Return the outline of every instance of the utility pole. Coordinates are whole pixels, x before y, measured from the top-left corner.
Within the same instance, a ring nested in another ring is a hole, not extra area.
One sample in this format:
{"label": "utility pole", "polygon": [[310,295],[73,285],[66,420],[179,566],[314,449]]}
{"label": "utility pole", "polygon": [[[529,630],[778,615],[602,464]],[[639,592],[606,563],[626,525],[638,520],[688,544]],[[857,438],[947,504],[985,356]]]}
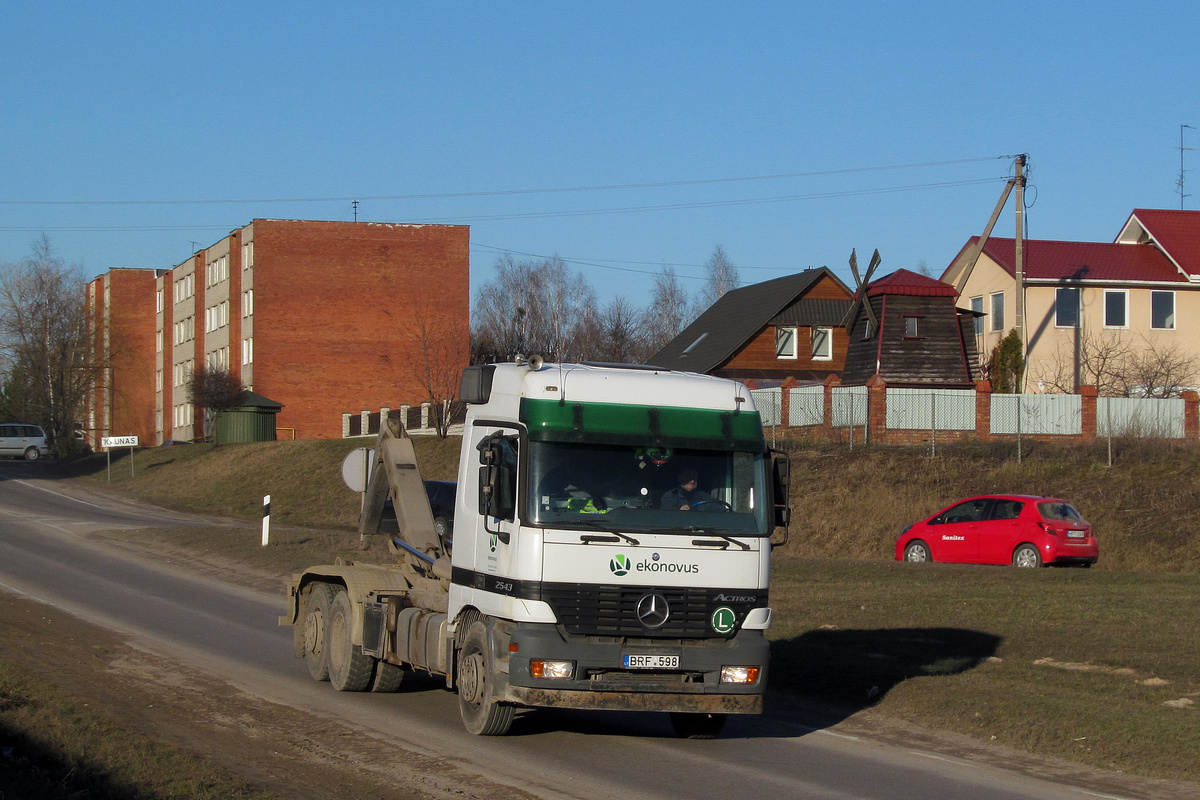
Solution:
{"label": "utility pole", "polygon": [[356,200],[352,202],[353,216],[355,223],[357,220],[357,209],[360,202]]}
{"label": "utility pole", "polygon": [[[1014,182],[1016,193],[1015,203],[1016,207],[1016,222],[1014,266],[1016,283],[1015,304],[1015,320],[1019,338],[1022,345],[1022,357],[1026,357],[1025,312],[1025,294],[1023,260],[1024,210],[1024,189],[1026,182],[1024,171],[1027,155],[1022,153],[1016,157]],[[1017,388],[1023,391],[1023,385]]]}
{"label": "utility pole", "polygon": [[1180,209],[1184,210],[1185,198],[1191,195],[1185,193],[1185,183],[1184,152],[1187,150],[1193,150],[1196,148],[1189,148],[1184,146],[1184,129],[1195,129],[1192,125],[1180,124],[1180,145],[1178,149],[1180,150],[1180,167],[1179,178],[1177,182],[1178,193],[1180,196]]}

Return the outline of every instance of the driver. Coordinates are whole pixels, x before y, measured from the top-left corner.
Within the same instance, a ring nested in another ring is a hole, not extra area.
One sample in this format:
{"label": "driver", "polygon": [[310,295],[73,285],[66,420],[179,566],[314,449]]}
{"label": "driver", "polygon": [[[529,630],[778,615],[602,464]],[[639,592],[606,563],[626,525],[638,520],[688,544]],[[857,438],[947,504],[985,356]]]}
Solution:
{"label": "driver", "polygon": [[660,509],[673,510],[691,510],[692,506],[712,498],[697,489],[697,471],[689,468],[681,471],[678,475],[679,486],[664,493],[660,505]]}

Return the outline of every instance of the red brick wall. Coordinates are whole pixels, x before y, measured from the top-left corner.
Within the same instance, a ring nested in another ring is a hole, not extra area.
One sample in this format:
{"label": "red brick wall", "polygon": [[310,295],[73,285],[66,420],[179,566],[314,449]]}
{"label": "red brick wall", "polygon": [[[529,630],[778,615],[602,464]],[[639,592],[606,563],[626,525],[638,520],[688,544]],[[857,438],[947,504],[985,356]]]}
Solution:
{"label": "red brick wall", "polygon": [[296,438],[340,438],[342,413],[420,403],[427,396],[417,376],[423,364],[420,330],[423,326],[433,337],[438,348],[450,352],[451,369],[457,373],[467,362],[469,342],[469,228],[465,226],[413,226],[367,223],[254,220],[254,286],[255,296],[253,390],[285,406],[276,419],[277,428],[294,428]]}
{"label": "red brick wall", "polygon": [[[99,446],[99,436],[137,435],[143,444],[153,444],[155,440],[155,314],[156,275],[153,270],[131,269],[114,269],[92,281],[97,293],[87,306],[93,332],[91,345],[98,378],[90,405],[98,430],[92,432],[93,446]],[[105,288],[108,292],[107,313],[105,306]],[[104,413],[106,401],[109,405],[109,414]]]}

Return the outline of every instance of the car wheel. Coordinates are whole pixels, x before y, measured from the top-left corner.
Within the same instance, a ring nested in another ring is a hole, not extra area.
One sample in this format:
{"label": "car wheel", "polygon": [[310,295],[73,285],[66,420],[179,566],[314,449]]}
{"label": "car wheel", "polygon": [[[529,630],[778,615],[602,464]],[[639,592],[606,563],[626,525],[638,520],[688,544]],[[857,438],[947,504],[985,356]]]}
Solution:
{"label": "car wheel", "polygon": [[30,461],[37,461],[40,457],[40,453],[36,447],[30,447],[25,451],[24,456],[25,460]]}
{"label": "car wheel", "polygon": [[380,660],[375,667],[375,673],[369,689],[373,693],[387,693],[398,692],[403,684],[408,670],[401,666]]}
{"label": "car wheel", "polygon": [[345,590],[337,590],[333,600],[327,626],[326,640],[329,680],[337,691],[361,692],[369,687],[375,672],[374,658],[363,653],[361,647],[352,643],[354,616],[353,606]]}
{"label": "car wheel", "polygon": [[1012,562],[1014,566],[1025,568],[1036,568],[1042,566],[1042,560],[1038,549],[1032,545],[1028,544],[1023,544],[1014,551]]}
{"label": "car wheel", "polygon": [[507,733],[515,715],[515,707],[501,704],[495,698],[497,675],[484,621],[477,619],[472,621],[463,638],[462,647],[458,653],[457,678],[460,712],[465,727],[471,734],[487,736],[499,736]]}
{"label": "car wheel", "polygon": [[922,541],[918,540],[914,540],[907,545],[904,551],[904,561],[914,563],[921,563],[932,562],[932,558],[928,545]]}
{"label": "car wheel", "polygon": [[310,675],[314,680],[324,681],[329,679],[329,667],[326,649],[327,637],[326,633],[333,597],[333,587],[326,583],[315,583],[311,587],[302,620],[298,621],[302,638],[300,648]]}

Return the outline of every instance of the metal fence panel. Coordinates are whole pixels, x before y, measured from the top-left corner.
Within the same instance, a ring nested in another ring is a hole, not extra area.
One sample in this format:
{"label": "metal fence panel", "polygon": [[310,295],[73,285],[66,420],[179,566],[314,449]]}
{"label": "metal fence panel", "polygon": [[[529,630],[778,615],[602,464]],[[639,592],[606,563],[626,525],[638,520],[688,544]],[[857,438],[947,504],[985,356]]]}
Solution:
{"label": "metal fence panel", "polygon": [[763,427],[777,426],[782,424],[782,390],[777,388],[751,390],[750,392],[760,416]]}
{"label": "metal fence panel", "polygon": [[833,418],[831,422],[833,427],[861,427],[866,426],[868,417],[868,389],[864,386],[852,386],[848,387],[832,387],[832,412]]}
{"label": "metal fence panel", "polygon": [[1097,436],[1123,436],[1153,438],[1185,438],[1185,404],[1181,398],[1114,398],[1102,397],[1097,399]]}
{"label": "metal fence panel", "polygon": [[887,388],[886,393],[886,427],[892,429],[943,430],[975,430],[976,424],[975,390],[901,388]]}
{"label": "metal fence panel", "polygon": [[790,390],[788,424],[793,427],[812,426],[824,424],[824,399],[825,387],[820,385],[793,388]]}
{"label": "metal fence panel", "polygon": [[991,412],[990,433],[995,434],[1047,434],[1078,435],[1082,433],[1082,398],[1078,394],[992,394],[991,399]]}

